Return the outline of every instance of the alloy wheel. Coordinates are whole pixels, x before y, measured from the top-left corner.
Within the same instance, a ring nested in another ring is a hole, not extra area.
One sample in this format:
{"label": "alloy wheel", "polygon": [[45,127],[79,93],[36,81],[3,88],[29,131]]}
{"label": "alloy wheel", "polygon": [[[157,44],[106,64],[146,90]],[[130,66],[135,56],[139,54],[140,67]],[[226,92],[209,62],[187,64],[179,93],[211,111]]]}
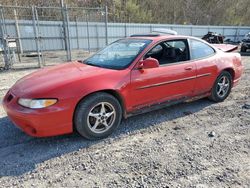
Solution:
{"label": "alloy wheel", "polygon": [[230,81],[227,76],[222,76],[218,82],[216,90],[217,94],[220,98],[222,98],[228,93],[230,85]]}
{"label": "alloy wheel", "polygon": [[97,104],[89,111],[89,113],[87,119],[87,123],[89,128],[95,133],[103,133],[107,131],[107,130],[111,128],[115,121],[116,115],[115,109],[113,105],[107,102],[101,102]]}

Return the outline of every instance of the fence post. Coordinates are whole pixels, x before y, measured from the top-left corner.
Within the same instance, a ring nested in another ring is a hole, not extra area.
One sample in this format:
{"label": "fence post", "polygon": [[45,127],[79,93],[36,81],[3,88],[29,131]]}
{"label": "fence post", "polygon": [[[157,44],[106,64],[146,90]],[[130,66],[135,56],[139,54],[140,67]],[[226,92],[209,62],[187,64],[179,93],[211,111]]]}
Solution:
{"label": "fence post", "polygon": [[67,32],[65,33],[66,39],[66,44],[67,44],[66,46],[67,50],[66,48],[67,52],[67,61],[71,61],[71,50],[70,41],[69,28],[69,24],[68,9],[66,4],[64,7],[64,16],[65,14],[64,18],[65,16],[66,26],[65,31]]}
{"label": "fence post", "polygon": [[39,18],[38,16],[37,7],[35,7],[35,17],[37,29],[38,39],[38,43],[41,56],[42,65],[45,66],[45,62],[43,52],[42,42],[42,38],[40,30]]}
{"label": "fence post", "polygon": [[18,44],[19,53],[23,54],[22,43],[21,44],[20,33],[18,21],[16,8],[15,10],[14,8],[14,12],[15,24],[16,32],[17,36]]}
{"label": "fence post", "polygon": [[239,28],[237,26],[236,31],[234,39],[234,42],[238,42],[235,40],[238,40],[239,36]]}
{"label": "fence post", "polygon": [[107,46],[108,44],[108,8],[109,7],[105,6],[105,42]]}
{"label": "fence post", "polygon": [[66,32],[65,27],[66,29],[65,25],[65,21],[64,8],[63,3],[61,0],[62,5],[61,3],[61,9],[62,23],[62,27],[63,39],[62,39],[64,42],[64,48],[66,51],[67,54],[67,47],[66,36]]}
{"label": "fence post", "polygon": [[3,49],[4,65],[4,69],[9,69],[11,65],[9,56],[10,54],[9,49],[7,43],[7,34],[5,22],[4,17],[3,8],[1,4],[0,7],[0,32],[1,36],[0,36],[2,41]]}
{"label": "fence post", "polygon": [[89,30],[89,26],[88,17],[89,19],[88,14],[86,14],[86,23],[87,29],[86,27],[87,31],[87,35],[88,47],[88,51],[90,54],[90,41]]}
{"label": "fence post", "polygon": [[63,4],[61,8],[63,23],[63,37],[65,38],[63,38],[65,46],[66,53],[67,59],[68,62],[71,58],[71,56],[69,50],[69,44],[68,35],[67,16],[67,7],[65,4],[63,7]]}
{"label": "fence post", "polygon": [[33,27],[34,35],[35,35],[34,39],[36,44],[36,48],[38,57],[38,66],[41,67],[42,67],[40,52],[38,37],[38,32],[36,23],[35,12],[35,8],[36,7],[32,6],[32,13]]}
{"label": "fence post", "polygon": [[99,37],[98,26],[98,22],[96,25],[96,32],[97,46],[97,50],[101,49],[100,48],[99,43]]}
{"label": "fence post", "polygon": [[125,37],[127,37],[127,26],[125,22],[124,29],[125,33]]}
{"label": "fence post", "polygon": [[79,46],[79,37],[78,24],[78,20],[76,15],[75,17],[75,22],[76,32],[76,36],[77,40],[76,38],[77,42],[77,49],[81,48]]}
{"label": "fence post", "polygon": [[22,43],[20,37],[20,33],[19,26],[18,22],[16,9],[14,9],[15,24],[16,31],[18,44],[18,56],[19,62],[21,62],[21,58],[20,54],[23,54],[23,50]]}

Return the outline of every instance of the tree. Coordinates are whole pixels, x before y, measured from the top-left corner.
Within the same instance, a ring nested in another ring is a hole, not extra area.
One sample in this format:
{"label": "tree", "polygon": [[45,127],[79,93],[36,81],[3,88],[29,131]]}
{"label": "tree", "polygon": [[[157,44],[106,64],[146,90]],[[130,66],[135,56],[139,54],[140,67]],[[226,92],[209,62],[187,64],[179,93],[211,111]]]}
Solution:
{"label": "tree", "polygon": [[[147,23],[163,23],[172,24],[217,25],[250,25],[250,5],[249,1],[243,0],[167,0],[93,0],[64,0],[66,5],[76,7],[101,7],[108,6],[108,17],[110,22],[124,22]],[[60,6],[60,0],[53,1],[49,0],[1,0],[2,5],[12,5],[29,6],[33,5],[40,6]],[[57,15],[56,10],[54,13],[48,11],[44,12],[44,16],[49,15]],[[80,13],[76,12],[72,16],[78,15]],[[84,14],[80,14],[79,17],[84,16]]]}

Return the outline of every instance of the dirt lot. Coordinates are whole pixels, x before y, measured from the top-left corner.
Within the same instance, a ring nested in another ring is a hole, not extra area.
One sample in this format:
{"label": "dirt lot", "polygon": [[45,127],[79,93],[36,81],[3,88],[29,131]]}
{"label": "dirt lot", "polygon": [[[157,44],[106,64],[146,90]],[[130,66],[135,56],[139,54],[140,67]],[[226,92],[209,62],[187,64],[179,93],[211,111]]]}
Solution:
{"label": "dirt lot", "polygon": [[[87,141],[76,134],[40,139],[29,137],[22,132],[11,123],[0,106],[0,187],[131,187],[250,187],[250,109],[244,108],[243,105],[250,102],[250,57],[242,56],[245,69],[245,73],[240,83],[232,92],[228,99],[221,103],[215,104],[206,99],[178,105],[142,115],[132,117],[124,121],[116,132],[109,138],[99,141]],[[28,70],[4,72],[0,72],[0,99],[15,80],[35,70]],[[210,131],[214,131],[214,137],[209,137]]]}
{"label": "dirt lot", "polygon": [[[28,52],[21,55],[19,57],[17,53],[13,59],[14,59],[12,63],[13,63],[12,68],[14,69],[33,68],[38,68],[39,66],[38,61],[38,57],[36,52]],[[57,64],[60,62],[66,62],[67,60],[66,51],[60,50],[62,51],[48,51],[42,52],[41,60],[41,64],[47,66],[49,66]],[[82,50],[72,50],[71,52],[71,56],[72,60],[81,60],[87,57],[93,53],[91,51],[89,54],[89,52]],[[4,55],[0,54],[0,72],[4,67],[4,61],[3,56]]]}

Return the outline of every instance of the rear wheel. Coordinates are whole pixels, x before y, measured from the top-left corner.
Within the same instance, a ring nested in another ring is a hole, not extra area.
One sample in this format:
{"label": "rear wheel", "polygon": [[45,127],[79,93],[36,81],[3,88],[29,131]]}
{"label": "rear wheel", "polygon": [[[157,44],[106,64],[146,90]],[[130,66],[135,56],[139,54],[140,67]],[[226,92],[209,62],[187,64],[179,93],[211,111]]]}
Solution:
{"label": "rear wheel", "polygon": [[226,71],[223,71],[216,80],[212,89],[210,99],[216,102],[221,102],[225,100],[228,96],[230,93],[232,85],[232,77],[230,73]]}
{"label": "rear wheel", "polygon": [[111,95],[103,92],[99,92],[89,96],[81,102],[78,106],[76,110],[74,119],[75,127],[79,134],[88,139],[100,139],[109,136],[113,132],[115,128],[117,128],[121,121],[122,115],[122,110],[118,100]]}

